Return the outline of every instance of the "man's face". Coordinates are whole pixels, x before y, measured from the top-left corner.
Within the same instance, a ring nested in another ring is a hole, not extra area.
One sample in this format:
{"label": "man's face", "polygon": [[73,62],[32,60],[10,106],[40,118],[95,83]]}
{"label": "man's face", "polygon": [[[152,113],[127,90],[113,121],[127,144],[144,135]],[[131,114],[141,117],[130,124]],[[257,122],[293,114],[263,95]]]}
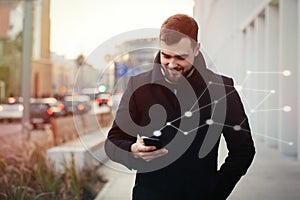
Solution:
{"label": "man's face", "polygon": [[166,77],[171,81],[176,82],[178,81],[189,73],[193,65],[194,60],[196,55],[198,55],[200,46],[199,44],[194,48],[192,47],[192,43],[190,39],[184,37],[177,43],[169,45],[162,41],[160,43],[160,58],[161,64],[163,67]]}

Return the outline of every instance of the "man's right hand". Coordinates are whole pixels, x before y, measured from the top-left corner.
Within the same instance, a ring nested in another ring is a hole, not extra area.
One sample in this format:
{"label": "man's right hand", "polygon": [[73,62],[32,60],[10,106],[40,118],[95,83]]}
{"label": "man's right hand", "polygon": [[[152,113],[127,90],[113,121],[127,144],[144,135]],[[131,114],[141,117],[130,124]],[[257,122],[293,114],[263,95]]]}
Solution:
{"label": "man's right hand", "polygon": [[141,158],[148,162],[154,159],[162,156],[168,153],[168,150],[164,148],[158,150],[154,150],[157,148],[154,146],[145,146],[144,142],[142,137],[138,137],[136,143],[132,144],[131,147],[131,151],[136,158]]}

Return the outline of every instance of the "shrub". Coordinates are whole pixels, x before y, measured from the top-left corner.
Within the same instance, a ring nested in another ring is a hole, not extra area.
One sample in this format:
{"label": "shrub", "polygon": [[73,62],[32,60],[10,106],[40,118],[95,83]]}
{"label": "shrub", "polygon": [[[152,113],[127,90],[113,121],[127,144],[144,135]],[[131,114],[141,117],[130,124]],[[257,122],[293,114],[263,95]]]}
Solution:
{"label": "shrub", "polygon": [[72,156],[72,161],[71,166],[64,165],[64,172],[60,174],[55,173],[53,165],[46,161],[45,150],[41,147],[31,143],[23,143],[17,144],[3,145],[6,147],[1,149],[0,156],[0,200],[27,200],[32,199],[47,200],[58,199],[67,200],[94,199],[104,183],[101,176],[99,174],[95,175],[95,169],[97,172],[97,168],[93,169],[85,169],[79,172],[76,172],[74,156]]}

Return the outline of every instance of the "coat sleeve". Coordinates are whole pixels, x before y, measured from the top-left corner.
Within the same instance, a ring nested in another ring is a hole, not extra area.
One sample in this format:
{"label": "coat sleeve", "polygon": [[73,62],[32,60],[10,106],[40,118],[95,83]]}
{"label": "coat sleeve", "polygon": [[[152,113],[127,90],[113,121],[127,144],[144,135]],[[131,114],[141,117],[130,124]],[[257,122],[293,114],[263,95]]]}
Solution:
{"label": "coat sleeve", "polygon": [[[135,143],[136,139],[137,132],[133,131],[129,133],[124,129],[128,129],[128,128],[132,122],[131,118],[137,118],[137,111],[135,107],[135,103],[133,93],[132,78],[131,78],[124,93],[120,102],[118,110],[114,121],[111,129],[109,130],[107,138],[105,142],[105,151],[107,155],[110,159],[123,165],[130,169],[133,169],[132,162],[135,159],[132,154],[130,150],[132,144]],[[130,116],[127,114],[130,113]],[[123,125],[123,129],[122,128]]]}
{"label": "coat sleeve", "polygon": [[226,199],[242,176],[245,175],[248,169],[251,164],[255,154],[255,149],[251,134],[250,128],[246,114],[243,107],[242,102],[237,92],[234,88],[232,79],[228,79],[224,82],[227,96],[226,101],[226,106],[227,104],[226,113],[225,125],[223,128],[223,135],[225,139],[228,151],[228,154],[224,162],[217,173],[216,181],[212,199]]}

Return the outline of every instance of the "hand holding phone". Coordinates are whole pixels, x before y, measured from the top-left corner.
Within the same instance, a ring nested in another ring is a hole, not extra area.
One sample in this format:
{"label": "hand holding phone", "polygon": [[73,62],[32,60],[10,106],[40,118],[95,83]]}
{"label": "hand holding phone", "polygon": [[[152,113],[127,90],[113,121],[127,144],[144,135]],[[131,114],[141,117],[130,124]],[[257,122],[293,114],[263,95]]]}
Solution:
{"label": "hand holding phone", "polygon": [[[138,135],[136,143],[132,144],[130,148],[131,152],[132,152],[134,157],[136,158],[140,158],[146,161],[150,161],[156,158],[166,155],[168,152],[168,150],[164,148],[162,148],[163,146],[159,139],[160,138],[150,137],[139,137]],[[153,146],[157,147],[153,149]]]}
{"label": "hand holding phone", "polygon": [[155,146],[156,148],[156,150],[162,148],[162,144],[159,139],[160,138],[150,137],[144,137],[143,139],[145,146]]}

